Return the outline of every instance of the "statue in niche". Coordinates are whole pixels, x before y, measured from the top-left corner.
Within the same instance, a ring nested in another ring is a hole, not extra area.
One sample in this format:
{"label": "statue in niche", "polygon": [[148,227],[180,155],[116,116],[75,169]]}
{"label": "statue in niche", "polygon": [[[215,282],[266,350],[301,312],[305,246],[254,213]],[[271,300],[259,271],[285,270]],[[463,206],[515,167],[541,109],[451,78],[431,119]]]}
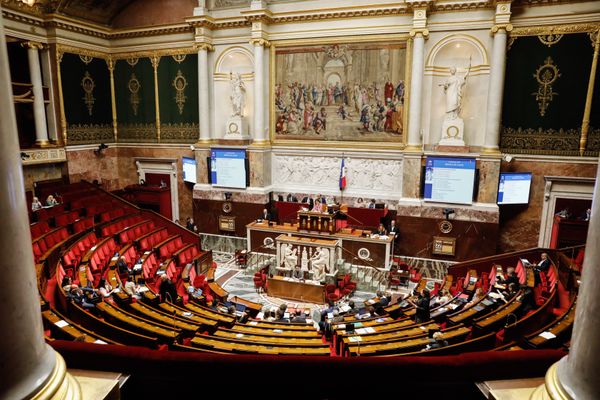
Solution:
{"label": "statue in niche", "polygon": [[230,97],[231,102],[233,110],[232,117],[243,117],[243,113],[245,90],[245,86],[241,78],[241,73],[236,73],[234,74],[230,73],[231,90],[232,90]]}
{"label": "statue in niche", "polygon": [[450,67],[450,77],[443,83],[439,85],[443,87],[444,92],[446,96],[446,111],[445,120],[454,120],[458,118],[460,114],[466,81],[471,69],[471,63],[469,60],[469,66],[465,75],[463,76],[457,75],[457,68],[454,66]]}

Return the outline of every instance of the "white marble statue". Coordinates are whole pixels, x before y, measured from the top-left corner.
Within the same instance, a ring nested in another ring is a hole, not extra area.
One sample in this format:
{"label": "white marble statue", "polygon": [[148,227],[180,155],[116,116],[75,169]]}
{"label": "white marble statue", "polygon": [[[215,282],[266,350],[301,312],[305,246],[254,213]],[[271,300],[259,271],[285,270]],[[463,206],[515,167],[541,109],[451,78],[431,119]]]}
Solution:
{"label": "white marble statue", "polygon": [[318,247],[314,253],[311,258],[311,262],[313,274],[313,280],[319,281],[323,281],[329,268],[329,250],[327,249]]}
{"label": "white marble statue", "polygon": [[230,73],[231,90],[232,90],[230,97],[232,104],[233,111],[231,117],[243,117],[243,113],[245,90],[245,86],[241,78],[241,73],[236,73],[234,74]]}
{"label": "white marble statue", "polygon": [[445,119],[452,120],[459,118],[461,110],[463,96],[467,78],[470,72],[471,66],[469,62],[469,66],[465,75],[463,76],[457,75],[457,70],[455,66],[450,67],[450,77],[443,83],[439,85],[443,87],[444,92],[446,96],[446,112]]}
{"label": "white marble statue", "polygon": [[298,249],[293,247],[292,245],[286,245],[283,254],[284,266],[287,270],[288,269],[292,270],[297,264],[298,257],[297,252]]}

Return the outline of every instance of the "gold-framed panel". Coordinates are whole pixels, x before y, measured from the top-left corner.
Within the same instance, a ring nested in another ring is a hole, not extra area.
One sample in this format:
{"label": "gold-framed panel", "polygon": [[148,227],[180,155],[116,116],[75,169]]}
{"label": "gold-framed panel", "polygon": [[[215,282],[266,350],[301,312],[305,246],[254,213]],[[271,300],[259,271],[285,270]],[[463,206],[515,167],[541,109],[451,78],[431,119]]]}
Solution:
{"label": "gold-framed panel", "polygon": [[515,27],[508,33],[510,37],[516,38],[526,36],[533,36],[557,34],[581,33],[598,31],[600,28],[600,23],[581,23],[579,24],[546,25],[537,26],[519,27]]}
{"label": "gold-framed panel", "polygon": [[[272,40],[270,50],[269,87],[269,117],[270,141],[275,146],[315,147],[332,148],[360,148],[383,149],[394,149],[401,150],[406,147],[407,117],[407,104],[409,95],[410,81],[410,50],[409,41],[410,37],[408,33],[399,33],[390,35],[348,36],[333,38],[296,39]],[[402,123],[402,134],[398,141],[369,141],[367,137],[364,141],[329,140],[291,139],[276,138],[276,125],[275,89],[276,81],[276,55],[278,49],[302,46],[312,46],[342,44],[358,44],[372,43],[391,44],[403,43],[405,47],[404,104]]]}

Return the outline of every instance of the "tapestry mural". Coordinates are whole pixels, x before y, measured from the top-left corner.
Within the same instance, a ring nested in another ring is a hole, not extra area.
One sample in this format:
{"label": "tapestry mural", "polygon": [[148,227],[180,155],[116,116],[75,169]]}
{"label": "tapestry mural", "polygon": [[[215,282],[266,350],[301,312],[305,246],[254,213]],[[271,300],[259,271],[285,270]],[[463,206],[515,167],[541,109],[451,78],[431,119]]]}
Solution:
{"label": "tapestry mural", "polygon": [[158,69],[158,83],[160,106],[161,142],[174,142],[193,143],[197,141],[199,136],[198,74],[198,67],[197,54],[183,54],[161,57]]}
{"label": "tapestry mural", "polygon": [[59,53],[60,67],[65,115],[67,126],[67,144],[82,144],[108,142],[114,141],[114,137],[112,125],[111,97],[110,88],[110,76],[108,66],[104,59],[70,53]]}
{"label": "tapestry mural", "polygon": [[116,61],[114,74],[115,84],[115,94],[118,126],[118,142],[157,142],[154,71],[150,57],[142,58],[134,58],[120,59]]}
{"label": "tapestry mural", "polygon": [[405,84],[406,42],[389,43],[350,43],[276,48],[275,60],[275,85],[274,90],[275,112],[275,139],[319,140],[324,141],[354,141],[397,142],[402,141],[403,129]]}
{"label": "tapestry mural", "polygon": [[[576,33],[572,34],[557,34],[511,38],[507,55],[507,62],[500,146],[503,152],[514,153],[568,155],[579,155],[579,145],[594,48],[593,38],[587,33]],[[595,104],[592,110],[586,150],[584,155],[597,156],[600,149],[600,105]],[[596,103],[600,102],[598,80],[597,76],[593,99]]]}

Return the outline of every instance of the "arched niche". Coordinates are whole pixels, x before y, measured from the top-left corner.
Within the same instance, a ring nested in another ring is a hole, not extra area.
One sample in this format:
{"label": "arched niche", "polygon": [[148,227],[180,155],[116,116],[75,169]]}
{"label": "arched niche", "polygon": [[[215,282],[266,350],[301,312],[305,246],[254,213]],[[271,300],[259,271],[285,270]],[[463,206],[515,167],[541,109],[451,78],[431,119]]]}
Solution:
{"label": "arched niche", "polygon": [[[438,41],[431,43],[432,46],[425,58],[425,68],[423,86],[423,140],[426,147],[435,146],[440,140],[445,109],[445,95],[441,86],[449,78],[451,67],[457,67],[457,74],[462,76],[466,74],[470,64],[471,66],[463,100],[461,116],[465,124],[464,139],[467,146],[482,146],[484,141],[487,95],[489,79],[489,59],[484,38],[461,34],[452,34],[440,38]],[[430,41],[436,40],[432,37]]]}
{"label": "arched niche", "polygon": [[244,79],[253,76],[254,66],[253,54],[246,48],[237,46],[228,48],[221,53],[217,59],[215,65],[215,77],[221,76],[222,77],[229,77],[229,73],[240,73]]}

